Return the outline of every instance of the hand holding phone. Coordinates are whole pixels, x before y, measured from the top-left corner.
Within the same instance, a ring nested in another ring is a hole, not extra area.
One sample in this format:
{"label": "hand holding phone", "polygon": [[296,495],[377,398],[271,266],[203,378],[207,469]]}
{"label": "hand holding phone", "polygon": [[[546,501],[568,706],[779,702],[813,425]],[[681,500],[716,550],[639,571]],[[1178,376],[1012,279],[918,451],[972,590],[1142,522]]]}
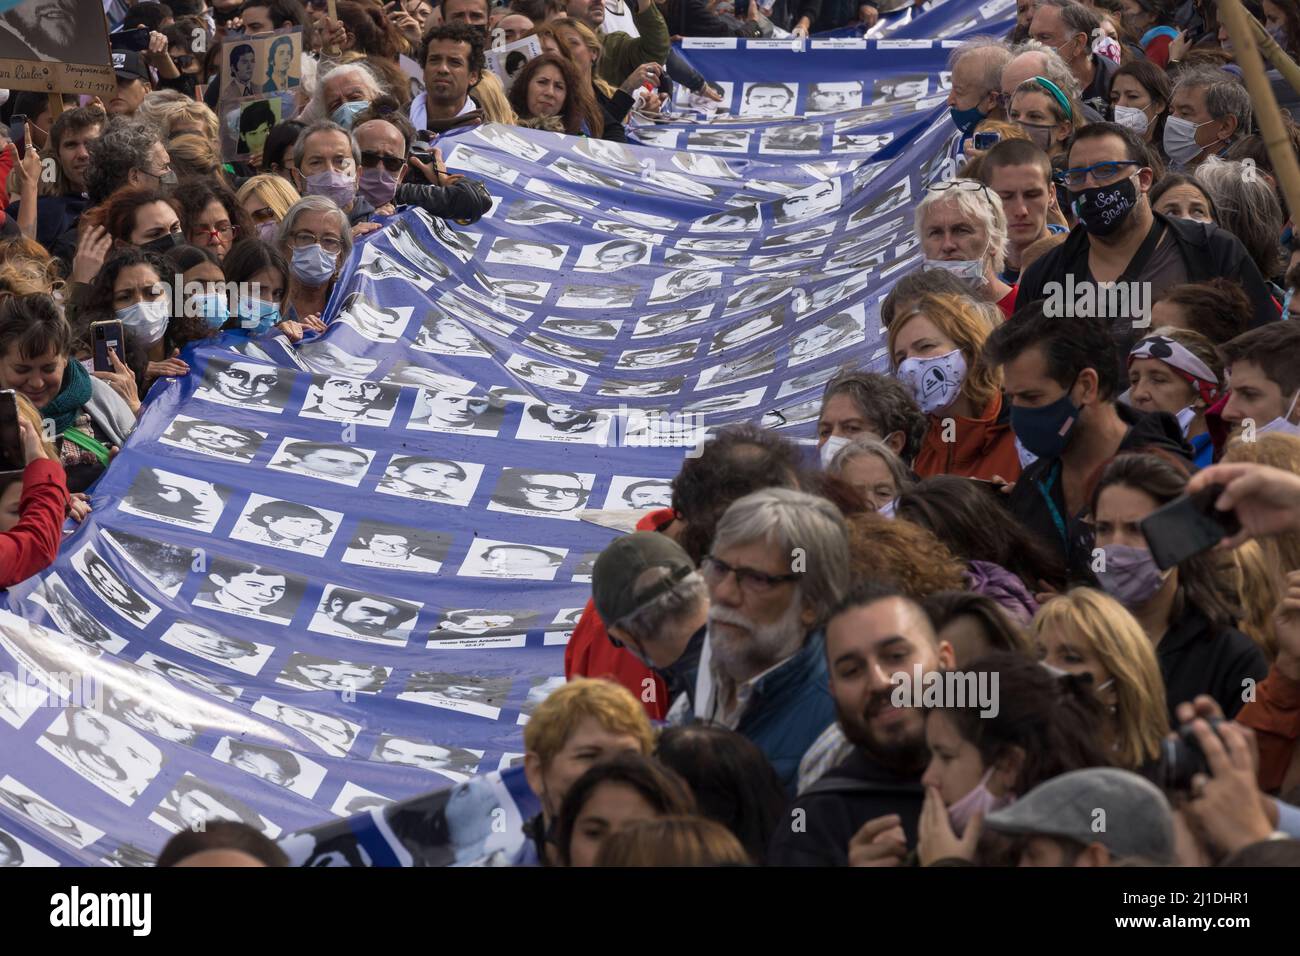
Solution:
{"label": "hand holding phone", "polygon": [[1150,514],[1139,523],[1153,556],[1162,571],[1212,548],[1224,539],[1237,534],[1242,527],[1234,511],[1221,511],[1214,506],[1224,489],[1221,485],[1214,484],[1173,500]]}
{"label": "hand holding phone", "polygon": [[20,430],[15,390],[11,389],[0,390],[0,471],[20,471],[25,468],[28,459]]}
{"label": "hand holding phone", "polygon": [[115,351],[120,357],[123,353],[124,332],[121,320],[105,320],[91,323],[92,351],[92,366],[94,371],[112,372],[115,370],[109,355],[110,350]]}

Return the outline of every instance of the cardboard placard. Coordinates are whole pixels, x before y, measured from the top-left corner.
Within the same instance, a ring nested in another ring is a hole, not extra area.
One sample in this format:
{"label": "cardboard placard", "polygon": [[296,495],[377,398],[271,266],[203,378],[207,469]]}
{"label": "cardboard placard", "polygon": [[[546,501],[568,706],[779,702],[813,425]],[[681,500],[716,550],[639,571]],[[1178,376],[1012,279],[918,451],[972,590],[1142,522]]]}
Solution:
{"label": "cardboard placard", "polygon": [[297,115],[296,88],[300,85],[302,49],[302,29],[287,30],[254,37],[234,37],[221,44],[221,82],[218,107],[221,129],[222,156],[228,161],[243,160],[259,155],[271,127]]}
{"label": "cardboard placard", "polygon": [[101,8],[75,0],[25,0],[0,14],[0,88],[24,91],[110,95],[116,91],[116,81],[109,54],[108,28]]}

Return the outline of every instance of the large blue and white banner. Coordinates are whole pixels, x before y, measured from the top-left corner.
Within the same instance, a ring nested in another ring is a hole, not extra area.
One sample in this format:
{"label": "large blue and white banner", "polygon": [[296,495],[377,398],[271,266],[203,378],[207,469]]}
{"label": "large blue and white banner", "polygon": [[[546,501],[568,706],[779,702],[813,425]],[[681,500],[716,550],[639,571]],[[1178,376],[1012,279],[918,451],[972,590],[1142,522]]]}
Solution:
{"label": "large blue and white banner", "polygon": [[[522,727],[535,705],[562,680],[563,648],[588,596],[594,556],[647,510],[666,506],[683,457],[717,425],[747,419],[810,438],[823,384],[843,367],[884,367],[878,304],[897,277],[920,262],[910,211],[927,182],[952,174],[941,43],[894,51],[708,51],[710,70],[730,83],[737,117],[758,80],[798,85],[792,106],[751,125],[743,149],[724,142],[744,124],[672,122],[636,131],[646,145],[626,145],[493,125],[443,140],[448,167],[483,179],[496,201],[488,217],[462,228],[410,209],[359,242],[325,311],[329,330],[294,347],[280,338],[225,337],[188,354],[192,374],[155,385],[136,430],[93,493],[94,510],[47,572],[11,590],[0,616],[0,865],[146,864],[173,832],[211,818],[244,820],[283,842],[297,863],[420,866],[510,859],[533,803],[517,769]],[[826,112],[802,118],[819,83],[859,83],[862,102],[825,98]]]}

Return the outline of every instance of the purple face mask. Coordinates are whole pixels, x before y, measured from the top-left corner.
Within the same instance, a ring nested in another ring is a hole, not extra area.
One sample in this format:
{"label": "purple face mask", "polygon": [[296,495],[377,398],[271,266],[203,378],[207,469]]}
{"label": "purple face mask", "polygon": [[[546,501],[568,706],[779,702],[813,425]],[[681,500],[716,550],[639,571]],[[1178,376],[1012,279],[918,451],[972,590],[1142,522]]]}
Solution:
{"label": "purple face mask", "polygon": [[396,175],[390,173],[382,165],[369,169],[363,169],[359,175],[358,191],[372,206],[379,207],[393,201],[398,183]]}
{"label": "purple face mask", "polygon": [[319,195],[333,200],[341,209],[345,209],[354,202],[357,190],[357,183],[354,177],[332,170],[326,170],[306,177],[306,195]]}
{"label": "purple face mask", "polygon": [[1103,548],[1105,560],[1103,568],[1096,573],[1104,590],[1127,608],[1134,608],[1147,602],[1159,591],[1165,580],[1165,574],[1159,570],[1149,549],[1122,545],[1110,545]]}
{"label": "purple face mask", "polygon": [[259,237],[262,241],[273,244],[279,228],[280,222],[273,220],[269,220],[258,225],[258,231]]}

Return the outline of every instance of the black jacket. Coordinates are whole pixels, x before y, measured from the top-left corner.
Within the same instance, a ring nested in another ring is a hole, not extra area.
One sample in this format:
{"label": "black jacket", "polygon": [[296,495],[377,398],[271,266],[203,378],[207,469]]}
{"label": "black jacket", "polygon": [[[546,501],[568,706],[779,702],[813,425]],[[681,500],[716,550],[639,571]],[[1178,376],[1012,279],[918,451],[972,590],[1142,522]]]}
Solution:
{"label": "black jacket", "polygon": [[599,87],[593,87],[595,98],[602,109],[604,120],[604,127],[601,139],[612,142],[627,143],[627,137],[623,121],[634,104],[634,98],[623,89],[616,89],[613,96],[606,96]]}
{"label": "black jacket", "polygon": [[[1252,305],[1251,328],[1278,320],[1280,313],[1270,294],[1264,279],[1242,243],[1231,233],[1212,224],[1166,217],[1156,212],[1155,219],[1168,227],[1184,261],[1190,281],[1204,281],[1219,276],[1239,282]],[[1080,224],[1071,231],[1065,242],[1044,255],[1022,274],[1016,302],[1024,304],[1045,297],[1044,288],[1050,282],[1064,283],[1067,273],[1075,275],[1077,282],[1088,273],[1089,236]]]}
{"label": "black jacket", "polygon": [[654,668],[655,672],[664,682],[670,707],[682,693],[686,694],[690,712],[694,712],[694,695],[701,655],[708,626],[701,626],[690,638],[680,657],[669,666],[662,668]]}
{"label": "black jacket", "polygon": [[403,183],[398,186],[395,194],[394,203],[399,206],[406,205],[418,206],[434,216],[461,221],[475,222],[491,209],[492,201],[487,190],[479,180],[465,179],[445,187],[419,183]]}
{"label": "black jacket", "polygon": [[670,36],[697,37],[737,36],[758,37],[761,32],[755,23],[729,17],[725,19],[713,13],[707,0],[668,0],[667,6],[661,8]]}
{"label": "black jacket", "polygon": [[1247,636],[1234,627],[1215,627],[1197,608],[1189,606],[1178,620],[1174,621],[1156,647],[1157,655],[1165,685],[1171,725],[1178,726],[1174,711],[1178,704],[1192,701],[1198,694],[1208,694],[1216,700],[1229,720],[1243,707],[1247,678],[1257,683],[1268,675],[1268,664],[1260,648]]}
{"label": "black jacket", "polygon": [[773,866],[847,866],[849,841],[868,820],[891,814],[898,814],[909,845],[915,847],[924,792],[918,777],[900,776],[881,766],[858,748],[851,756],[794,800],[773,837],[766,862]]}
{"label": "black jacket", "polygon": [[1114,76],[1120,65],[1093,52],[1092,59],[1095,68],[1093,79],[1088,88],[1081,92],[1081,100],[1083,104],[1094,109],[1102,116],[1106,116],[1110,107],[1110,94]]}
{"label": "black jacket", "polygon": [[[1072,582],[1096,586],[1096,579],[1090,567],[1093,544],[1093,533],[1083,521],[1087,511],[1074,515],[1067,515],[1062,487],[1060,459],[1040,459],[1023,471],[1007,501],[1008,508],[1033,535],[1056,549],[1066,561],[1069,578]],[[1120,419],[1130,426],[1117,452],[1138,451],[1153,447],[1162,449],[1192,462],[1194,453],[1183,437],[1175,416],[1166,412],[1145,413],[1118,402],[1115,407]]]}

